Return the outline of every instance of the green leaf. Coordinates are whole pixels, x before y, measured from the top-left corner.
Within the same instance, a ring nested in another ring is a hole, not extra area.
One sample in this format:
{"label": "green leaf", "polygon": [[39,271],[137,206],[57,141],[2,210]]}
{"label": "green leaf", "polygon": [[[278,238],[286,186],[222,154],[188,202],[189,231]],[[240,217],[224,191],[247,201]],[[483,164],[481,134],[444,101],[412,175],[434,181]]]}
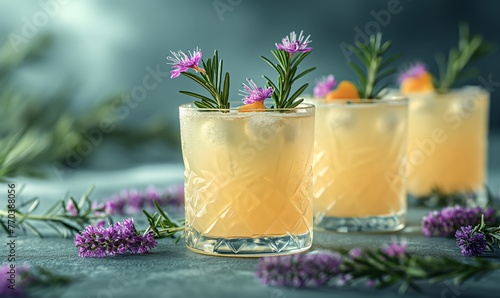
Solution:
{"label": "green leaf", "polygon": [[304,76],[310,73],[316,69],[316,67],[311,67],[313,68],[310,68],[297,75],[294,77],[293,82],[294,82]]}
{"label": "green leaf", "polygon": [[[216,104],[216,102],[214,100],[202,95],[188,91],[184,91],[180,90],[179,93],[190,96],[200,99],[204,102],[212,104]],[[214,108],[216,107],[211,107]]]}
{"label": "green leaf", "polygon": [[221,108],[229,108],[228,103],[229,96],[230,80],[229,73],[226,72],[224,80],[224,85],[222,95],[222,101]]}

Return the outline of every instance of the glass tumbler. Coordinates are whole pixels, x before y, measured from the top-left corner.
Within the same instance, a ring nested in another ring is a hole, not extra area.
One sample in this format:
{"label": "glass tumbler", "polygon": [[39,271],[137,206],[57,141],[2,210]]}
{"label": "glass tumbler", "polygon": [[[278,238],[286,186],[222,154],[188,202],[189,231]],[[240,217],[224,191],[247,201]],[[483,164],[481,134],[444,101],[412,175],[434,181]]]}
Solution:
{"label": "glass tumbler", "polygon": [[269,109],[264,112],[239,112],[235,109],[201,109],[189,104],[180,106],[180,124],[183,160],[185,167],[185,200],[186,228],[185,241],[188,248],[195,252],[212,255],[235,256],[259,256],[297,253],[308,249],[312,243],[313,216],[312,211],[312,168],[315,108],[309,104],[302,104],[292,109]]}
{"label": "glass tumbler", "polygon": [[316,106],[316,117],[313,170],[314,221],[316,227],[320,229],[341,232],[378,232],[399,230],[404,227],[406,219],[405,161],[407,146],[407,123],[408,101],[404,98],[354,101],[340,100],[329,102],[322,100],[312,100]]}

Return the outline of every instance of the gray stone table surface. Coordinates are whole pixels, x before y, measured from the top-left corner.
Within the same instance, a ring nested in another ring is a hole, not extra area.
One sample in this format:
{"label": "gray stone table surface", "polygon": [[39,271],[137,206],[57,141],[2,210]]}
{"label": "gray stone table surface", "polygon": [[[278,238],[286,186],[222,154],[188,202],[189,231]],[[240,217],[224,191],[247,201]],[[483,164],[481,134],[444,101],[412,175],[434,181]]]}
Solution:
{"label": "gray stone table surface", "polygon": [[[78,277],[78,281],[66,287],[46,289],[40,293],[36,293],[36,297],[204,297],[260,297],[278,298],[307,297],[364,297],[369,296],[398,297],[396,288],[373,290],[362,284],[345,288],[327,287],[301,290],[263,286],[255,276],[255,269],[258,259],[213,257],[197,254],[186,249],[182,240],[176,245],[172,239],[158,240],[159,246],[147,254],[119,256],[96,259],[79,257],[71,239],[62,239],[50,232],[42,239],[31,234],[21,235],[17,238],[17,265],[26,262],[33,266],[42,266],[61,274]],[[107,172],[80,171],[58,179],[40,180],[23,178],[13,181],[19,186],[24,184],[21,199],[39,196],[45,206],[63,197],[67,191],[78,197],[93,183],[97,186],[92,198],[101,199],[124,188],[138,187],[143,188],[149,185],[163,186],[182,183],[183,166],[178,164],[167,164],[136,167],[128,170]],[[367,248],[379,247],[396,237],[407,239],[409,253],[440,257],[444,256],[465,261],[460,255],[453,239],[429,238],[423,236],[420,229],[420,220],[429,210],[410,206],[408,226],[398,233],[386,234],[344,234],[315,232],[312,250],[360,247]],[[496,271],[479,281],[473,281],[457,287],[447,281],[432,285],[422,283],[424,293],[420,294],[410,290],[405,297],[500,297],[500,271]],[[497,195],[500,184],[500,137],[490,138],[489,149],[489,170],[488,183]],[[7,263],[6,245],[1,245],[1,263]],[[491,254],[485,257],[494,262],[500,262],[496,255]],[[139,219],[143,215],[137,215],[139,225],[145,225]],[[6,240],[6,234],[2,231],[2,241]],[[2,192],[6,193],[7,186],[3,184]],[[7,195],[0,195],[3,202]]]}

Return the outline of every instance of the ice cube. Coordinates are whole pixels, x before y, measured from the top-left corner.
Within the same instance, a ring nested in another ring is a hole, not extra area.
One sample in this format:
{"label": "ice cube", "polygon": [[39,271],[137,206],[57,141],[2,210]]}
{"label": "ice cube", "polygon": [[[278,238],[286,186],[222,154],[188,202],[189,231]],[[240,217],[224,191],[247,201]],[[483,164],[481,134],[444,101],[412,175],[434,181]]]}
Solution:
{"label": "ice cube", "polygon": [[355,115],[350,111],[339,109],[331,109],[328,113],[326,117],[326,125],[333,131],[335,131],[339,129],[348,129],[354,126],[355,122]]}
{"label": "ice cube", "polygon": [[230,141],[232,136],[231,121],[224,120],[218,119],[211,119],[205,120],[201,127],[201,136],[212,144],[220,146],[226,146],[228,141]]}
{"label": "ice cube", "polygon": [[249,138],[254,141],[258,141],[264,143],[269,143],[270,140],[276,137],[277,134],[284,129],[284,124],[279,117],[273,116],[268,113],[256,113],[256,115],[253,115],[248,118],[245,127],[245,131]]}
{"label": "ice cube", "polygon": [[429,96],[425,96],[427,97],[418,97],[410,98],[409,103],[409,110],[413,113],[432,113],[435,111],[436,107],[436,100],[440,100]]}
{"label": "ice cube", "polygon": [[477,97],[471,94],[469,95],[470,94],[467,95],[453,100],[448,110],[448,113],[455,114],[459,115],[466,118],[475,110],[476,110],[479,103]]}
{"label": "ice cube", "polygon": [[382,132],[385,133],[394,133],[400,126],[401,128],[401,116],[398,112],[394,111],[391,111],[386,113],[377,119],[376,124],[377,129]]}

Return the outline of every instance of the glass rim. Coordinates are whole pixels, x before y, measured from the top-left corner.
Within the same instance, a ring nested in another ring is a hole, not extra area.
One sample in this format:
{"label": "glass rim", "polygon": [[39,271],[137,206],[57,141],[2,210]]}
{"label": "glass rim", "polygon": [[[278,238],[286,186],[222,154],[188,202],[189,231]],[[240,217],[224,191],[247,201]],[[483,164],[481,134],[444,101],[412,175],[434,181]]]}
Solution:
{"label": "glass rim", "polygon": [[325,99],[321,98],[309,98],[310,102],[311,103],[318,107],[326,107],[331,106],[348,107],[353,106],[362,107],[385,106],[403,106],[408,105],[410,99],[406,96],[398,95],[391,95],[391,96],[378,99],[358,99],[361,101],[353,101],[353,99],[337,99],[329,101]]}
{"label": "glass rim", "polygon": [[485,86],[481,85],[464,85],[462,86],[454,87],[446,89],[444,93],[438,89],[432,91],[416,92],[411,93],[406,95],[401,95],[399,88],[387,88],[388,92],[392,92],[390,96],[412,97],[418,95],[424,96],[425,95],[436,95],[438,96],[443,95],[447,95],[465,92],[470,91],[474,91],[486,94],[490,94],[489,90]]}
{"label": "glass rim", "polygon": [[[245,110],[245,112],[261,112],[259,113],[266,112],[288,112],[300,110],[307,111],[314,111],[315,105],[310,103],[302,102],[297,107],[291,108],[281,108],[277,109],[275,108],[271,109],[267,107],[265,111],[258,109],[253,110],[251,109]],[[228,109],[214,108],[216,109],[208,108],[201,108],[194,105],[194,103],[185,103],[180,105],[179,104],[179,109],[185,111],[192,111],[223,112],[232,112],[230,111],[236,112],[242,105],[236,107],[232,107]],[[239,102],[230,102],[231,104]]]}

